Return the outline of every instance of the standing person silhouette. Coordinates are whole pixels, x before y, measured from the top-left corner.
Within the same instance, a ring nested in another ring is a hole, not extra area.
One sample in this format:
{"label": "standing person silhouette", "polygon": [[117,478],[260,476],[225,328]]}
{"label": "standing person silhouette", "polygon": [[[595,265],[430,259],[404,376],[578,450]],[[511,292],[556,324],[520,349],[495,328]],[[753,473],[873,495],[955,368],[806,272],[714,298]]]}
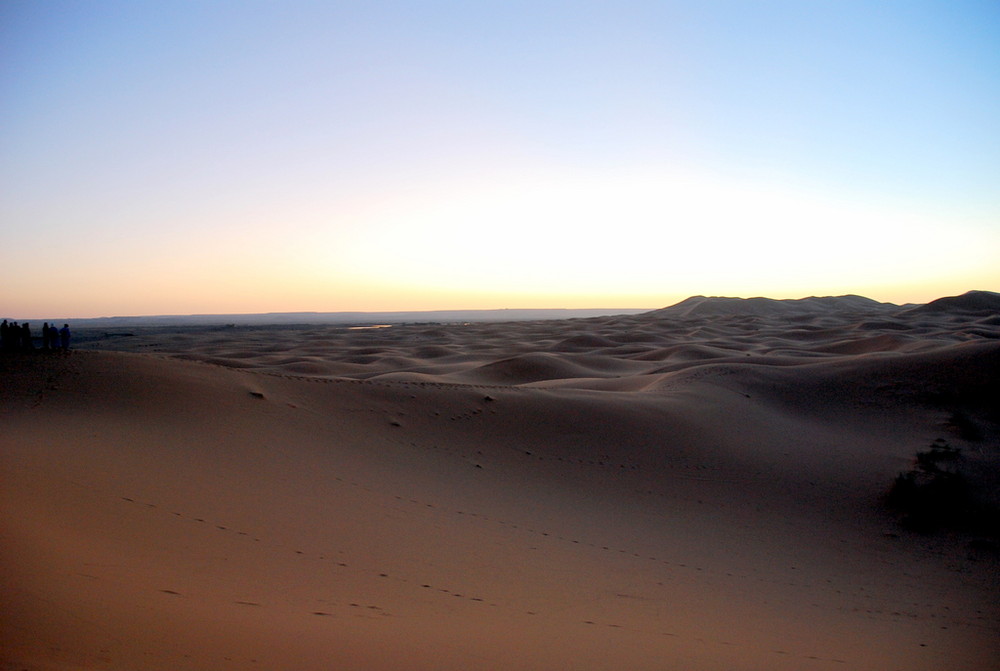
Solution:
{"label": "standing person silhouette", "polygon": [[33,351],[34,348],[31,335],[29,323],[25,322],[21,327],[21,346],[24,351],[27,352]]}
{"label": "standing person silhouette", "polygon": [[68,351],[71,335],[70,330],[67,323],[59,331],[59,336],[61,348],[64,352]]}

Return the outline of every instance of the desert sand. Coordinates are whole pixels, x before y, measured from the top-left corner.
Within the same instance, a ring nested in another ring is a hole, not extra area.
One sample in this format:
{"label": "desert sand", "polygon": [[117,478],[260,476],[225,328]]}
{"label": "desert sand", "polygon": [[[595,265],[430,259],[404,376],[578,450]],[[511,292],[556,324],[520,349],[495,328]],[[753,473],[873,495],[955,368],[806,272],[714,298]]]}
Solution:
{"label": "desert sand", "polygon": [[67,355],[7,355],[0,358],[1,503],[0,668],[14,670],[424,669],[991,670],[1000,667],[1000,556],[995,539],[964,527],[915,532],[883,500],[898,474],[912,468],[916,454],[937,440],[959,448],[978,495],[991,502],[1000,469],[1000,296],[982,292],[904,308],[853,297],[788,301],[695,298],[641,315],[553,321],[408,325],[363,329],[328,326],[171,329],[86,341]]}

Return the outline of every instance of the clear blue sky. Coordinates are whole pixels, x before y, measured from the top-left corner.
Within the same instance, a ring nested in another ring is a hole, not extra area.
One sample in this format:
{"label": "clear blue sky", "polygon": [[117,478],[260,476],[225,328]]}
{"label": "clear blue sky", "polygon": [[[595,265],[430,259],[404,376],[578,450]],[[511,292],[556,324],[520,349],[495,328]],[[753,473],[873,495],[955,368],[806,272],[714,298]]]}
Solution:
{"label": "clear blue sky", "polygon": [[693,294],[789,297],[855,292],[892,302],[925,301],[974,288],[1000,291],[1000,2],[670,2],[247,2],[3,2],[0,13],[0,232],[5,270],[0,311],[13,318],[135,314],[531,307],[661,307]]}

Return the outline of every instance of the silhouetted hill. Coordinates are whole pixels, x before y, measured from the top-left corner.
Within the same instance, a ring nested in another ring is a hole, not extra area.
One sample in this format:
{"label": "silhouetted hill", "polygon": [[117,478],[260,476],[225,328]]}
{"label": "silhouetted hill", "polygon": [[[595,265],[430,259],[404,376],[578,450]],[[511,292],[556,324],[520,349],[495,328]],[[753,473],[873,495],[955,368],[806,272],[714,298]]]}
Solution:
{"label": "silhouetted hill", "polygon": [[694,296],[674,305],[648,313],[652,317],[689,317],[734,315],[747,316],[790,316],[806,314],[837,312],[885,312],[898,310],[900,306],[889,303],[881,303],[856,294],[832,297],[811,297],[799,299],[774,299],[761,297],[749,298],[717,297]]}
{"label": "silhouetted hill", "polygon": [[945,297],[937,299],[926,304],[910,309],[906,313],[915,314],[949,312],[967,314],[971,313],[985,315],[996,314],[1000,315],[1000,293],[978,290],[971,290],[959,296]]}

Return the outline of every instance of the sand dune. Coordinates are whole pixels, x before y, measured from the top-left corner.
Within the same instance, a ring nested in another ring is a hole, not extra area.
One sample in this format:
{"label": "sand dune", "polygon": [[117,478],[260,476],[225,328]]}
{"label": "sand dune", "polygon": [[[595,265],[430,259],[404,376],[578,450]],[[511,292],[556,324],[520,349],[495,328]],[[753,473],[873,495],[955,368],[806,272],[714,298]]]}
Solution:
{"label": "sand dune", "polygon": [[83,333],[89,341],[82,347],[165,354],[231,367],[243,367],[267,372],[364,379],[390,373],[396,375],[409,372],[440,377],[442,381],[511,385],[589,377],[629,376],[662,371],[665,363],[678,367],[733,357],[744,357],[755,363],[774,365],[809,358],[913,352],[997,337],[997,311],[968,311],[967,306],[988,304],[996,295],[985,291],[955,298],[956,311],[940,311],[937,300],[922,309],[894,306],[855,296],[790,301],[692,298],[672,307],[640,315],[552,321],[398,325],[383,329],[355,330],[340,326],[288,327],[193,328],[186,333],[137,330],[131,337],[101,338],[98,332]]}
{"label": "sand dune", "polygon": [[970,480],[987,498],[1000,489],[1000,326],[979,295],[953,309],[913,310],[850,297],[805,303],[701,299],[644,315],[556,321],[397,326],[366,331],[334,326],[208,329],[91,340],[69,356],[7,356],[2,359],[3,513],[2,661],[7,669],[879,669],[995,669],[1000,656],[1000,563],[995,540],[967,529],[909,532],[880,499],[919,451],[938,439],[961,449]]}

